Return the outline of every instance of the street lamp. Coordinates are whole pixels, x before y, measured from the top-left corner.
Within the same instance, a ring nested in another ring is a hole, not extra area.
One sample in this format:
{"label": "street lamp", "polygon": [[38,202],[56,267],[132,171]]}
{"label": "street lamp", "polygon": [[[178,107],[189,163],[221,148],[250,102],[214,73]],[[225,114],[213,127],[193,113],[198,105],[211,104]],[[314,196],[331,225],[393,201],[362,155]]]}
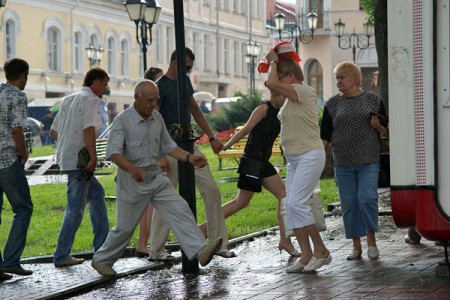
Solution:
{"label": "street lamp", "polygon": [[246,52],[245,59],[250,68],[250,90],[252,94],[255,90],[255,73],[256,59],[259,57],[261,49],[261,45],[255,41],[253,42],[249,40],[246,44]]}
{"label": "street lamp", "polygon": [[157,23],[161,11],[161,7],[157,0],[127,0],[124,4],[126,7],[129,16],[131,20],[135,22],[136,30],[136,39],[138,44],[142,46],[143,60],[143,67],[145,72],[147,68],[147,59],[146,55],[147,51],[147,46],[151,45],[152,41],[152,34],[151,29],[153,25]]}
{"label": "street lamp", "polygon": [[[290,42],[294,41],[296,51],[298,54],[299,42],[306,44],[310,43],[313,39],[314,31],[316,28],[318,19],[318,15],[314,12],[310,12],[306,17],[308,25],[308,31],[302,29],[302,27],[296,23],[292,27],[286,31],[287,37]],[[281,13],[277,13],[274,17],[275,26],[278,31],[280,40],[283,40],[282,35],[284,28],[286,16]]]}
{"label": "street lamp", "polygon": [[99,44],[98,48],[95,48],[91,43],[88,48],[87,46],[85,49],[90,63],[90,67],[92,67],[94,65],[100,65],[100,63],[102,59],[104,51],[104,50]]}
{"label": "street lamp", "polygon": [[[344,31],[345,27],[345,23],[343,23],[340,18],[339,20],[335,25],[335,31],[338,38],[339,38],[338,43],[339,48],[344,50],[352,48],[353,62],[355,62],[356,48],[363,50],[369,48],[370,44],[370,37],[373,35],[374,27],[373,23],[366,22],[363,24],[364,32],[365,37],[357,35],[354,29],[352,34],[345,38],[343,38]],[[345,41],[343,45],[341,44],[342,40]]]}
{"label": "street lamp", "polygon": [[0,0],[0,7],[5,7],[6,5],[7,0]]}

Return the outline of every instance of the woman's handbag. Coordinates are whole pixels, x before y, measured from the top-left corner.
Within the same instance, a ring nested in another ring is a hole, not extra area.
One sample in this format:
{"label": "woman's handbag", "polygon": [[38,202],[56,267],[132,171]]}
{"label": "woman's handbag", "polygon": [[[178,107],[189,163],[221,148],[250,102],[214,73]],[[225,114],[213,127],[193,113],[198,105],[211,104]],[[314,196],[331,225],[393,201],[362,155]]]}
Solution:
{"label": "woman's handbag", "polygon": [[[325,219],[322,206],[321,201],[319,197],[315,192],[310,198],[307,203],[311,206],[311,210],[315,221],[316,228],[317,228],[319,232],[324,231],[326,231],[326,226]],[[281,199],[280,208],[280,214],[282,215],[284,223],[285,223],[285,227],[286,229],[286,211],[285,202],[286,198],[282,198],[284,199]],[[286,237],[290,237],[294,236],[294,234],[293,230],[291,230],[285,229],[285,234]]]}

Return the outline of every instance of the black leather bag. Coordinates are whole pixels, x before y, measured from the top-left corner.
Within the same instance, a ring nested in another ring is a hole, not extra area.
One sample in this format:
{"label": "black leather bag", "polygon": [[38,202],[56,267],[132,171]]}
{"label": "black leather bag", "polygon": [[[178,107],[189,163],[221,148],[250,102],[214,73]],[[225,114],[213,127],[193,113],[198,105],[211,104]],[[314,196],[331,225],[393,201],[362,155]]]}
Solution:
{"label": "black leather bag", "polygon": [[389,153],[380,153],[380,170],[379,174],[378,187],[381,188],[385,188],[390,187],[390,157]]}

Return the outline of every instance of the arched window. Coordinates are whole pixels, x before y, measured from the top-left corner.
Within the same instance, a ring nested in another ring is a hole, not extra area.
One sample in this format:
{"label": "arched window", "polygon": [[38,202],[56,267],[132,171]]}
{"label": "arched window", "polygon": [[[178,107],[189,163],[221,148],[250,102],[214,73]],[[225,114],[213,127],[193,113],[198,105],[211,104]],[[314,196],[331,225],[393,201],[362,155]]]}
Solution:
{"label": "arched window", "polygon": [[309,63],[307,67],[307,85],[311,86],[315,91],[319,102],[323,101],[323,71],[320,63],[316,60],[315,59],[310,62]]}
{"label": "arched window", "polygon": [[82,73],[82,69],[83,63],[82,65],[83,60],[84,50],[83,51],[82,33],[80,32],[75,32],[74,35],[74,50],[73,54],[74,58],[73,64],[74,62],[74,71],[78,73]]}
{"label": "arched window", "polygon": [[56,71],[61,71],[61,36],[60,32],[56,27],[52,27],[47,30],[47,65],[49,70]]}
{"label": "arched window", "polygon": [[128,78],[129,74],[129,63],[128,65],[129,59],[129,45],[128,41],[124,39],[124,40],[121,41],[120,58],[121,62],[120,76],[123,78]]}
{"label": "arched window", "polygon": [[8,59],[14,58],[16,55],[16,38],[15,25],[13,20],[7,20],[5,24],[5,58]]}
{"label": "arched window", "polygon": [[107,62],[108,74],[112,77],[114,77],[116,74],[115,68],[115,51],[116,47],[115,44],[115,40],[113,37],[109,37],[107,41]]}

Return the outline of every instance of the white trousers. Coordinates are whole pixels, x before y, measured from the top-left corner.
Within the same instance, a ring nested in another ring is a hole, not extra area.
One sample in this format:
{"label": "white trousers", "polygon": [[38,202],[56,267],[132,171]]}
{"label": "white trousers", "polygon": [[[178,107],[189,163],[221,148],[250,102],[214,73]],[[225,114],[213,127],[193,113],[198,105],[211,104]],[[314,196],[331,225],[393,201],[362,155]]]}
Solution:
{"label": "white trousers", "polygon": [[[222,249],[227,249],[228,245],[228,238],[223,211],[221,205],[221,198],[220,191],[208,165],[202,168],[195,168],[195,183],[205,203],[205,212],[207,223],[207,233],[210,240],[220,237],[223,238]],[[149,249],[150,257],[155,257],[165,250],[165,244],[168,238],[170,227],[166,224],[158,211],[154,211],[152,222],[150,238],[151,243]],[[169,170],[167,175],[175,188],[178,186],[178,161],[172,157],[168,157],[169,166]],[[194,149],[194,154],[199,155],[204,155],[195,144]]]}
{"label": "white trousers", "polygon": [[286,181],[286,218],[287,216],[286,228],[289,229],[301,228],[315,223],[315,221],[308,200],[313,194],[325,165],[326,158],[324,149],[319,149],[296,155],[285,155],[288,161]]}

